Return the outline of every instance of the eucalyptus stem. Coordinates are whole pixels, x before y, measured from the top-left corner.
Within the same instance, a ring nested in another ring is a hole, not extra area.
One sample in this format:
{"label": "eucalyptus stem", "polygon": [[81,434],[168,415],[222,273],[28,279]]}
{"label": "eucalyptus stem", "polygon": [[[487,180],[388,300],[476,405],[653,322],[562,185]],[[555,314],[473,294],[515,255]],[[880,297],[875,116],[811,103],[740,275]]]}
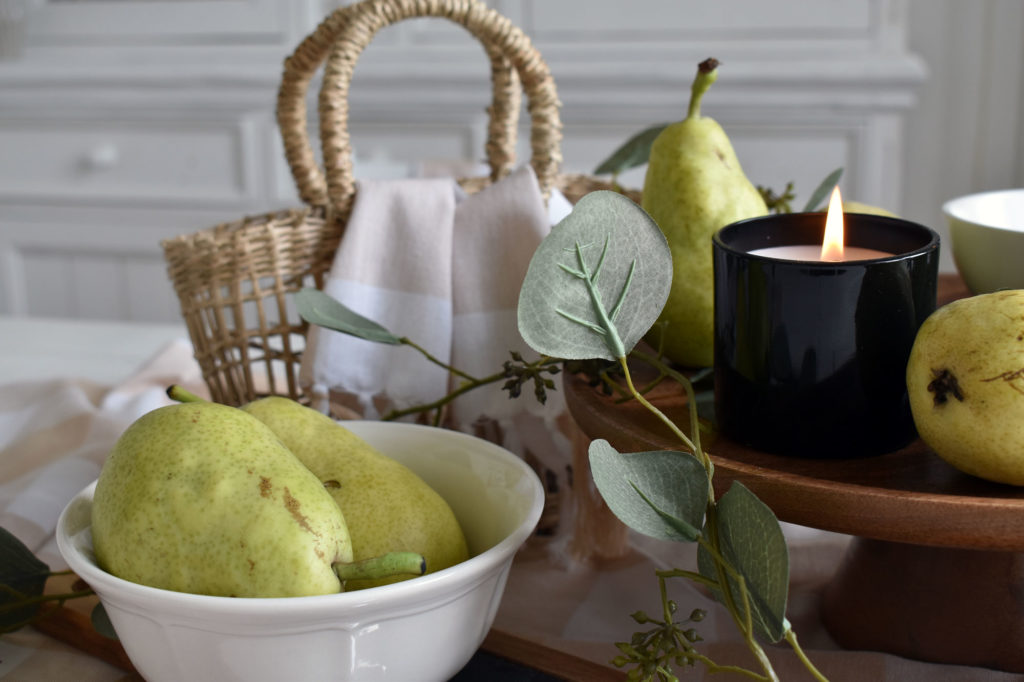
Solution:
{"label": "eucalyptus stem", "polygon": [[828,682],[827,678],[816,668],[811,660],[807,656],[798,642],[796,632],[791,628],[787,628],[785,634],[785,638],[799,659],[816,680],[820,682]]}
{"label": "eucalyptus stem", "polygon": [[654,572],[660,579],[675,578],[673,577],[685,578],[693,582],[712,588],[718,587],[718,583],[697,572],[689,571],[682,569],[669,569]]}
{"label": "eucalyptus stem", "polygon": [[706,666],[708,673],[733,673],[743,675],[762,682],[769,682],[775,678],[766,676],[740,666],[726,665],[722,665],[718,664],[706,656],[695,652],[692,657]]}
{"label": "eucalyptus stem", "polygon": [[[744,578],[721,554],[718,532],[717,515],[712,478],[714,468],[709,456],[699,447],[699,424],[695,396],[692,385],[684,375],[666,366],[657,359],[646,357],[642,358],[680,383],[687,392],[693,440],[688,437],[663,413],[643,396],[634,386],[626,357],[622,355],[619,359],[629,391],[633,397],[668,427],[698,457],[708,474],[709,497],[706,510],[708,537],[699,537],[698,541],[712,556],[718,580],[717,587],[721,590],[723,601],[749,649],[758,661],[765,675],[762,679],[778,682],[778,678],[766,654],[754,636],[753,615]],[[730,578],[738,584],[742,606],[737,604]],[[663,590],[663,604],[667,607]]]}
{"label": "eucalyptus stem", "polygon": [[[496,382],[507,377],[503,372],[499,372],[480,379],[473,378],[465,382],[451,392],[432,402],[393,410],[382,416],[382,421],[391,421],[409,415],[439,409],[459,396],[482,386]],[[463,376],[467,375],[449,367],[450,372]]]}
{"label": "eucalyptus stem", "polygon": [[[474,377],[448,364],[434,356],[425,349],[416,343],[406,337],[402,337],[398,340],[403,344],[409,346],[419,352],[429,361],[445,369],[449,372],[472,382],[481,381]],[[486,381],[483,383],[491,383]]]}
{"label": "eucalyptus stem", "polygon": [[[456,398],[477,388],[509,378],[509,373],[505,370],[500,371],[481,378],[474,377],[432,356],[413,342],[407,342],[410,346],[415,348],[452,374],[463,378],[467,380],[448,393],[431,402],[392,410],[380,418],[384,421],[392,421],[405,416],[437,410],[434,425],[439,425],[442,413],[441,409]],[[561,359],[543,356],[532,362],[526,363],[525,367],[537,370],[560,363]],[[522,360],[517,355],[516,360]],[[552,373],[557,370],[550,370]]]}
{"label": "eucalyptus stem", "polygon": [[635,387],[628,367],[628,363],[625,356],[620,356],[618,360],[624,371],[628,389],[635,399],[653,414],[662,422],[690,449],[695,451],[695,447],[693,441],[671,420],[662,412],[645,398]]}
{"label": "eucalyptus stem", "polygon": [[[743,675],[762,682],[770,682],[775,679],[773,672],[771,676],[759,674],[755,671],[739,666],[718,664],[712,659],[700,653],[691,646],[684,645],[685,649],[685,654],[689,659],[702,663],[707,669],[709,673],[729,672]],[[677,569],[656,571],[659,581],[659,587],[663,608],[663,617],[666,623],[671,622],[672,615],[668,600],[666,580],[673,577],[681,577],[686,578],[709,587],[718,587],[719,584],[698,573]]]}
{"label": "eucalyptus stem", "polygon": [[[95,593],[90,589],[75,591],[57,594],[44,594],[31,597],[26,597],[21,600],[0,604],[0,613],[12,611],[29,606],[50,602],[57,602],[62,604],[66,601],[77,598],[91,596]],[[10,594],[20,594],[3,584],[4,591]]]}
{"label": "eucalyptus stem", "polygon": [[[693,440],[694,453],[702,463],[707,471],[710,479],[714,472],[714,465],[710,458],[703,450],[700,443],[700,434],[698,410],[696,398],[692,383],[687,377],[664,362],[659,358],[634,349],[631,354],[655,368],[662,374],[674,380],[681,385],[686,393]],[[712,488],[711,493],[711,500],[715,499]]]}
{"label": "eucalyptus stem", "polygon": [[640,394],[646,394],[648,393],[662,383],[668,377],[664,374],[659,374],[659,376],[649,382],[640,389]]}
{"label": "eucalyptus stem", "polygon": [[[23,598],[0,605],[0,614],[31,606],[54,602],[61,606],[67,601],[78,598],[92,596],[96,593],[90,589],[48,595],[44,594],[26,598],[23,593],[14,590],[7,585],[0,585],[2,592]],[[0,630],[0,634],[12,633],[45,617],[49,612],[39,611],[20,621],[5,624]],[[59,571],[49,575],[63,575],[71,571]]]}

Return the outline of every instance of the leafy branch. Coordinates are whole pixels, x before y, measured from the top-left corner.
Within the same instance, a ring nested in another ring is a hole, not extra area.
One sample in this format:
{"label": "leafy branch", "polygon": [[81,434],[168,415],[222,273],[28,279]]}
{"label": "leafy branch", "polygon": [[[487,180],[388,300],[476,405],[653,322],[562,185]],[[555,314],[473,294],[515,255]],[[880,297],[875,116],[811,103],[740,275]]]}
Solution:
{"label": "leafy branch", "polygon": [[[817,680],[825,679],[801,650],[785,614],[789,579],[788,551],[776,516],[748,489],[737,481],[717,500],[713,484],[714,464],[701,445],[696,394],[688,378],[655,358],[643,358],[684,387],[689,400],[690,434],[686,434],[635,387],[626,355],[653,324],[664,305],[672,275],[671,258],[660,230],[645,212],[623,196],[612,192],[594,192],[584,197],[569,216],[556,226],[534,254],[520,297],[519,324],[522,335],[536,351],[555,357],[612,359],[619,365],[627,393],[668,427],[683,446],[679,451],[621,453],[605,440],[594,440],[588,450],[595,484],[611,510],[634,530],[660,539],[698,544],[698,570],[658,573],[664,614],[659,622],[634,614],[637,624],[656,623],[652,630],[635,634],[630,643],[618,643],[622,655],[613,661],[621,667],[632,666],[630,680],[675,679],[670,666],[703,663],[711,671],[731,670],[761,681],[779,679],[758,638],[777,643],[785,638]],[[719,665],[696,651],[697,635],[687,624],[674,621],[675,604],[666,598],[665,580],[684,577],[705,586],[727,609],[761,671]],[[602,239],[604,244],[595,264],[588,265],[586,246]],[[562,259],[567,252],[575,255],[576,264],[566,264]],[[609,309],[604,299],[616,301]]]}
{"label": "leafy branch", "polygon": [[[447,402],[477,387],[502,380],[511,397],[519,395],[522,385],[533,380],[538,397],[554,386],[550,379],[560,364],[570,369],[584,368],[597,384],[638,402],[666,425],[680,444],[681,450],[621,453],[605,440],[594,440],[588,449],[594,482],[612,512],[633,529],[659,539],[698,543],[697,571],[677,569],[657,573],[662,599],[661,620],[634,613],[635,622],[655,626],[618,645],[622,654],[613,661],[623,667],[631,665],[630,680],[676,679],[671,667],[704,664],[709,671],[732,671],[760,681],[779,679],[760,641],[787,641],[816,680],[825,679],[802,650],[785,615],[789,580],[788,550],[777,517],[750,490],[737,481],[716,500],[713,461],[701,443],[700,405],[692,381],[656,356],[635,349],[664,306],[672,276],[671,254],[661,230],[638,205],[617,192],[593,192],[582,198],[569,216],[552,229],[533,256],[520,295],[518,312],[521,337],[542,357],[529,363],[515,354],[499,373],[479,378],[448,368],[464,381],[445,397],[401,412],[434,411],[438,414]],[[697,650],[700,637],[693,626],[699,619],[676,620],[676,604],[667,598],[666,580],[684,578],[706,587],[726,609],[761,670],[719,664]],[[310,322],[379,342],[409,345],[444,367],[416,345],[339,306],[314,289],[299,294],[299,313]],[[634,384],[628,356],[644,362],[658,370],[656,382],[668,377],[681,385],[687,394],[690,426],[688,434],[649,401]]]}
{"label": "leafy branch", "polygon": [[433,413],[432,423],[436,426],[443,421],[445,407],[458,397],[481,387],[504,381],[502,388],[513,398],[519,397],[525,384],[532,382],[534,386],[534,397],[542,404],[546,403],[547,391],[556,388],[551,377],[561,372],[561,359],[544,356],[528,361],[517,351],[510,351],[510,359],[504,362],[500,371],[481,377],[474,376],[435,357],[424,348],[407,337],[395,335],[378,323],[360,315],[329,295],[314,288],[304,288],[296,294],[296,306],[301,317],[311,324],[376,343],[407,346],[420,353],[426,360],[443,368],[452,375],[463,380],[454,389],[430,402],[392,409],[380,418],[384,421],[396,420],[409,415]]}
{"label": "leafy branch", "polygon": [[596,167],[594,173],[598,175],[610,174],[612,187],[618,188],[618,176],[622,173],[633,168],[646,164],[649,158],[651,146],[660,133],[670,124],[662,123],[647,128],[632,136]]}

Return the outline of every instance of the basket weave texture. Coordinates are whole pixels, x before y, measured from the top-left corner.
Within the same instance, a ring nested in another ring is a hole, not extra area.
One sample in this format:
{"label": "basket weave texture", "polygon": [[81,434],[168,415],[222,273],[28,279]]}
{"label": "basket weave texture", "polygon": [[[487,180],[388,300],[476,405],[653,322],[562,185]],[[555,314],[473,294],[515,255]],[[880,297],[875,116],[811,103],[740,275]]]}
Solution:
{"label": "basket weave texture", "polygon": [[[291,172],[305,206],[246,218],[164,241],[161,245],[205,382],[214,401],[237,406],[264,395],[282,395],[308,403],[297,377],[308,324],[299,317],[290,298],[304,286],[322,287],[345,229],[356,191],[347,118],[349,87],[356,61],[377,32],[387,26],[412,17],[443,17],[464,27],[480,42],[490,60],[493,91],[485,152],[491,176],[460,179],[458,184],[471,193],[507,175],[515,164],[515,146],[522,93],[526,95],[530,122],[531,163],[545,198],[556,187],[572,202],[595,189],[612,189],[608,183],[590,176],[561,174],[561,125],[556,87],[547,66],[527,36],[506,18],[477,0],[365,0],[339,9],[325,19],[285,62],[277,103],[277,118]],[[306,96],[311,79],[322,63],[323,74],[318,103],[323,170],[316,163],[307,128]]]}

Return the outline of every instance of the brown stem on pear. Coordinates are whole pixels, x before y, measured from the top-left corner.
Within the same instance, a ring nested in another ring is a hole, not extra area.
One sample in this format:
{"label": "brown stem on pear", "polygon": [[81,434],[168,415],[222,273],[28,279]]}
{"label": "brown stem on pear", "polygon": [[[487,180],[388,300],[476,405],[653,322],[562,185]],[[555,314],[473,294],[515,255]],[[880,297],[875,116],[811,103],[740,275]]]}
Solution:
{"label": "brown stem on pear", "polygon": [[374,557],[351,563],[337,563],[333,565],[334,571],[340,580],[377,579],[401,575],[423,575],[426,571],[426,561],[422,555],[412,552],[393,552]]}
{"label": "brown stem on pear", "polygon": [[719,64],[718,60],[713,58],[709,58],[699,63],[697,74],[693,82],[691,89],[691,96],[687,116],[688,119],[695,119],[700,118],[700,106],[701,100],[704,94],[717,79],[717,68]]}

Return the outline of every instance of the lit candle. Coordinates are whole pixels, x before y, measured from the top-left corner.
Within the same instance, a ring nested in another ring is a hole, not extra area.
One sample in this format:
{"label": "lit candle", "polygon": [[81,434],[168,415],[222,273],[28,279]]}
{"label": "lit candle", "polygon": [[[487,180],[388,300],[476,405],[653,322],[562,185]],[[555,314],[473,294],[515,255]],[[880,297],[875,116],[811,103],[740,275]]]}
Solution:
{"label": "lit candle", "polygon": [[890,257],[895,254],[889,252],[861,247],[845,246],[842,203],[838,185],[832,192],[828,208],[824,237],[821,245],[793,245],[769,247],[752,250],[750,254],[785,260],[839,262],[867,260]]}
{"label": "lit candle", "polygon": [[[851,213],[843,217],[838,196],[830,204],[829,215],[840,218],[839,229],[821,213],[784,213],[743,220],[724,227],[713,236],[715,413],[719,436],[751,449],[783,455],[824,458],[853,457],[890,452],[906,445],[916,434],[906,395],[905,367],[919,325],[934,309],[939,246],[938,234],[924,226],[893,217]],[[844,241],[868,248],[843,247]]]}

